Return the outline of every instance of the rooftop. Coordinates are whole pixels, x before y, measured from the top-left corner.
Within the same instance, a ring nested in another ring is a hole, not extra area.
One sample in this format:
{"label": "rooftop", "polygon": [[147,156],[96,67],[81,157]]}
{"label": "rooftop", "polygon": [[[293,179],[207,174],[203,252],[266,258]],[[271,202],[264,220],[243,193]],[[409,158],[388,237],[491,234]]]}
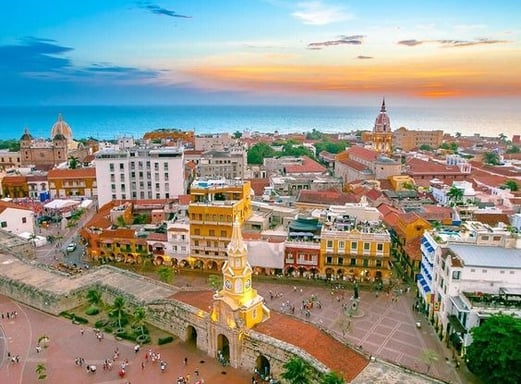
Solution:
{"label": "rooftop", "polygon": [[521,269],[521,252],[519,249],[515,249],[498,247],[482,247],[470,245],[451,244],[449,248],[458,256],[462,259],[465,266],[487,267],[496,268],[502,268]]}

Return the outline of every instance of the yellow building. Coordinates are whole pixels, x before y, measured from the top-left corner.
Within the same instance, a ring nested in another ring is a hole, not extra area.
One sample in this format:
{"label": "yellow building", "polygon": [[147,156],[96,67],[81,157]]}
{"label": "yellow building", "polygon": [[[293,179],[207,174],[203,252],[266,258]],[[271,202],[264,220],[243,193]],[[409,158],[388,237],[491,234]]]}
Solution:
{"label": "yellow building", "polygon": [[375,120],[375,124],[371,133],[365,133],[361,136],[363,141],[371,141],[372,143],[373,149],[377,152],[388,155],[392,155],[393,141],[393,135],[391,130],[391,126],[389,117],[386,112],[385,99],[382,103],[381,109]]}
{"label": "yellow building", "polygon": [[189,262],[193,268],[219,270],[227,259],[226,248],[231,238],[234,217],[241,225],[252,215],[251,198],[252,189],[249,182],[238,180],[221,180],[215,181],[195,180],[190,187],[191,202],[188,208],[190,223],[190,255]]}
{"label": "yellow building", "polygon": [[247,258],[247,249],[242,238],[240,221],[236,220],[233,225],[232,236],[227,248],[228,257],[222,268],[223,280],[223,288],[214,295],[213,307],[211,318],[213,322],[219,322],[226,325],[230,328],[244,327],[251,328],[257,324],[269,318],[270,314],[269,310],[264,304],[264,300],[252,286],[252,269]]}
{"label": "yellow building", "polygon": [[324,224],[321,234],[321,254],[319,266],[320,271],[329,278],[348,279],[359,281],[388,283],[391,277],[391,241],[390,234],[382,223],[376,224],[357,224],[355,219],[351,225],[337,222]]}
{"label": "yellow building", "polygon": [[393,137],[393,144],[395,148],[399,148],[406,152],[410,151],[414,149],[419,149],[423,145],[427,145],[435,149],[439,147],[442,143],[444,134],[442,130],[427,130],[423,131],[417,130],[409,130],[405,127],[401,127],[394,132]]}
{"label": "yellow building", "polygon": [[399,192],[407,190],[412,190],[417,188],[416,185],[415,180],[411,177],[407,175],[397,175],[389,177],[389,180],[392,186],[393,190]]}

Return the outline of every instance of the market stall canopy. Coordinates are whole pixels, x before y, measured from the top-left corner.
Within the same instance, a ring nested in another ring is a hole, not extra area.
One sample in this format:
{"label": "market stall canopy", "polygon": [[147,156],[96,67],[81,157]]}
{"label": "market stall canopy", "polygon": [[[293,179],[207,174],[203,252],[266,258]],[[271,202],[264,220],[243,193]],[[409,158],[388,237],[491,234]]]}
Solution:
{"label": "market stall canopy", "polygon": [[44,208],[48,209],[52,209],[61,210],[73,207],[78,205],[81,203],[78,201],[72,200],[68,200],[56,199],[44,205]]}

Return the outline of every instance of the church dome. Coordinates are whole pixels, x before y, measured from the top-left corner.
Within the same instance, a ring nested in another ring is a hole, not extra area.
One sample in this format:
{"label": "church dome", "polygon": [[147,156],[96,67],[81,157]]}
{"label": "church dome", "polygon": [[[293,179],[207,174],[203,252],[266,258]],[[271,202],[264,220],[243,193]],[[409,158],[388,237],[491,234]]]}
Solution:
{"label": "church dome", "polygon": [[61,135],[65,137],[68,142],[72,141],[72,131],[68,123],[64,120],[63,119],[61,112],[58,116],[58,119],[54,124],[51,131],[51,138],[55,139],[54,138],[58,135]]}
{"label": "church dome", "polygon": [[32,135],[29,132],[28,128],[25,128],[24,133],[20,139],[22,141],[32,141],[33,139]]}
{"label": "church dome", "polygon": [[59,133],[55,135],[54,136],[52,140],[54,141],[63,140],[67,140],[65,136],[63,134]]}
{"label": "church dome", "polygon": [[391,126],[389,117],[386,112],[385,102],[385,98],[382,103],[382,106],[380,112],[377,117],[375,121],[375,125],[373,131],[373,132],[377,133],[384,133],[391,132]]}

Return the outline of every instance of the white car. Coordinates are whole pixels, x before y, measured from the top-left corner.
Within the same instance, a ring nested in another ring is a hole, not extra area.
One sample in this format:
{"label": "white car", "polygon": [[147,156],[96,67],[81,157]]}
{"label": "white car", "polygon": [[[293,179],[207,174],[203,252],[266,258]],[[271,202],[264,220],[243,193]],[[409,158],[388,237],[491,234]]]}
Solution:
{"label": "white car", "polygon": [[77,245],[75,242],[72,242],[67,245],[66,250],[68,253],[71,252],[72,252],[76,249]]}

